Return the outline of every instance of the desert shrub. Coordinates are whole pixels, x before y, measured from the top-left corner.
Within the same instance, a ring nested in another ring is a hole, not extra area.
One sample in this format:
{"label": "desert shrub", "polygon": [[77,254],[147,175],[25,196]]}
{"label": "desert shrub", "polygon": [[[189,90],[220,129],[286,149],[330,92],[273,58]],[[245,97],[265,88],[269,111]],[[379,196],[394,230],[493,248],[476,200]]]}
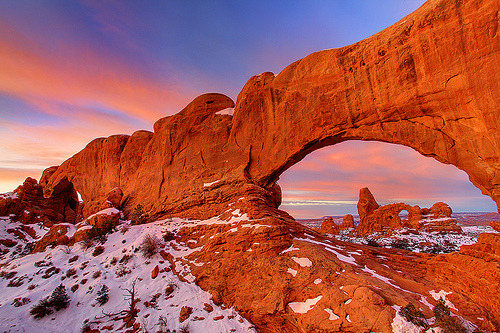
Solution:
{"label": "desert shrub", "polygon": [[97,271],[93,273],[92,278],[95,279],[99,278],[101,275],[101,271]]}
{"label": "desert shrub", "polygon": [[108,302],[109,298],[109,288],[104,284],[103,284],[100,290],[97,291],[97,295],[98,297],[96,299],[97,303],[101,306]]}
{"label": "desert shrub", "polygon": [[424,327],[426,329],[428,326],[427,322],[424,315],[423,314],[420,310],[416,309],[414,305],[412,303],[408,303],[405,307],[400,308],[399,313],[402,316],[409,322],[410,322],[418,326]]}
{"label": "desert shrub", "polygon": [[396,239],[394,240],[393,240],[390,246],[393,248],[403,249],[408,250],[410,247],[409,241],[406,239]]}
{"label": "desert shrub", "polygon": [[437,321],[439,321],[446,317],[449,317],[450,315],[450,309],[445,303],[444,299],[442,298],[440,298],[438,302],[434,308],[433,309],[434,314]]}
{"label": "desert shrub", "polygon": [[445,303],[444,299],[440,298],[433,310],[436,320],[436,325],[440,327],[443,331],[443,333],[466,333],[467,331],[463,326],[459,319],[456,317],[451,317],[450,309]]}
{"label": "desert shrub", "polygon": [[79,286],[78,284],[74,284],[70,289],[73,293],[77,290],[78,290]]}
{"label": "desert shrub", "polygon": [[30,243],[26,243],[22,252],[23,255],[27,255],[32,253],[35,247],[36,242],[28,242]]}
{"label": "desert shrub", "polygon": [[11,272],[5,271],[1,271],[0,273],[0,277],[5,279],[9,279],[9,280],[13,278],[17,273],[16,271],[9,271]]}
{"label": "desert shrub", "polygon": [[49,300],[50,305],[54,307],[56,311],[58,311],[62,309],[67,308],[70,302],[70,299],[66,292],[66,290],[63,284],[60,284],[59,286],[55,288],[50,297]]}
{"label": "desert shrub", "polygon": [[367,242],[367,245],[370,246],[374,247],[378,247],[380,246],[377,241],[373,239],[369,239]]}
{"label": "desert shrub", "polygon": [[54,265],[50,261],[46,262],[43,260],[41,260],[34,263],[35,268],[36,267],[46,267]]}
{"label": "desert shrub", "polygon": [[38,285],[36,284],[32,284],[28,286],[27,289],[27,290],[31,290],[35,289]]}
{"label": "desert shrub", "polygon": [[100,245],[96,247],[93,252],[92,255],[95,257],[103,253],[105,249],[102,245]]}
{"label": "desert shrub", "polygon": [[162,236],[164,241],[167,242],[174,240],[175,240],[175,233],[170,231],[165,231],[167,232],[164,232]]}
{"label": "desert shrub", "polygon": [[16,298],[15,298],[11,304],[15,307],[19,307],[27,304],[31,302],[29,298],[23,297],[25,298],[18,297]]}
{"label": "desert shrub", "polygon": [[76,269],[74,268],[70,268],[72,269],[68,269],[66,272],[66,277],[70,277],[76,274]]}
{"label": "desert shrub", "polygon": [[7,285],[7,287],[20,287],[24,282],[24,276],[20,276],[22,277],[19,277],[11,279]]}
{"label": "desert shrub", "polygon": [[132,272],[128,269],[124,266],[122,265],[120,265],[115,273],[117,277],[122,277]]}
{"label": "desert shrub", "polygon": [[133,212],[131,214],[131,221],[133,225],[137,225],[146,223],[147,221],[147,214],[145,214],[143,208],[141,204],[138,204],[135,208]]}
{"label": "desert shrub", "polygon": [[111,265],[115,265],[118,261],[118,258],[117,257],[113,257],[111,261],[110,262]]}
{"label": "desert shrub", "polygon": [[121,264],[127,264],[133,256],[134,255],[126,254],[119,260],[120,265]]}
{"label": "desert shrub", "polygon": [[175,284],[171,282],[171,283],[168,284],[165,288],[165,296],[167,296],[167,297],[171,295],[175,290],[175,288],[177,288],[176,284]]}
{"label": "desert shrub", "polygon": [[85,283],[89,280],[85,278],[86,279],[82,279],[80,282],[81,285],[87,284]]}
{"label": "desert shrub", "polygon": [[52,266],[46,270],[42,276],[42,278],[47,279],[54,275],[59,273],[60,271],[60,269],[54,266]]}
{"label": "desert shrub", "polygon": [[40,301],[30,309],[30,315],[32,315],[35,319],[39,319],[44,317],[53,313],[53,310],[48,297],[47,297],[41,300]]}
{"label": "desert shrub", "polygon": [[157,332],[158,333],[162,333],[166,332],[167,328],[167,318],[162,315],[161,314],[158,318],[158,320],[157,324],[156,324],[159,328]]}
{"label": "desert shrub", "polygon": [[93,330],[92,326],[88,323],[84,323],[80,331],[81,333],[85,333],[92,332]]}
{"label": "desert shrub", "polygon": [[72,257],[68,260],[68,263],[71,263],[76,261],[76,259],[77,261],[79,257],[80,256],[76,255]]}
{"label": "desert shrub", "polygon": [[155,236],[150,234],[146,234],[143,238],[143,239],[140,246],[140,250],[144,258],[150,258],[159,251],[158,250],[160,244],[160,240],[159,238]]}
{"label": "desert shrub", "polygon": [[190,332],[189,330],[189,326],[187,325],[185,325],[179,328],[179,333],[188,333]]}

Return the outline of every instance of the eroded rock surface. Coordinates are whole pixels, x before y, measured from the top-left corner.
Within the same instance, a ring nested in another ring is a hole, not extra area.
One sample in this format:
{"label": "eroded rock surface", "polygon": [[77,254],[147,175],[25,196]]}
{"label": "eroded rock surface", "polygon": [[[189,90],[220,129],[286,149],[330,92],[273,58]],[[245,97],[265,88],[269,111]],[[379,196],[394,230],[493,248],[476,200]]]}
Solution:
{"label": "eroded rock surface", "polygon": [[[375,140],[405,145],[445,163],[453,164],[468,173],[471,181],[500,204],[500,135],[497,129],[500,125],[496,110],[500,109],[500,38],[497,32],[499,4],[497,0],[458,1],[432,0],[396,24],[369,38],[349,46],[317,52],[295,62],[278,74],[265,73],[252,77],[241,90],[236,103],[222,94],[206,94],[198,97],[178,114],[160,119],[154,124],[154,132],[139,131],[130,136],[118,135],[94,140],[84,149],[57,168],[48,169],[42,184],[49,193],[65,176],[82,195],[85,205],[83,214],[87,216],[97,211],[109,191],[116,187],[123,190],[124,211],[130,211],[140,202],[151,216],[172,214],[203,217],[212,216],[228,208],[226,204],[248,194],[245,183],[256,187],[266,204],[277,207],[281,200],[276,182],[280,174],[315,149],[349,140]],[[234,112],[218,112],[234,106]],[[205,210],[196,208],[205,204]]]}
{"label": "eroded rock surface", "polygon": [[[358,212],[360,219],[360,223],[356,229],[357,236],[366,236],[374,233],[389,234],[396,230],[403,228],[409,228],[428,232],[455,233],[462,233],[461,227],[451,218],[452,210],[446,203],[440,202],[436,203],[430,208],[421,208],[417,205],[413,206],[403,203],[395,203],[382,206],[378,205],[374,197],[368,188],[362,188],[359,193]],[[404,211],[408,212],[403,220],[399,214]]]}
{"label": "eroded rock surface", "polygon": [[61,179],[53,188],[48,196],[44,196],[43,188],[35,179],[28,177],[21,185],[12,192],[0,195],[0,216],[11,216],[12,219],[20,221],[25,224],[41,223],[49,227],[55,223],[64,222],[75,223],[78,219],[78,201],[77,194],[72,184],[65,178]]}

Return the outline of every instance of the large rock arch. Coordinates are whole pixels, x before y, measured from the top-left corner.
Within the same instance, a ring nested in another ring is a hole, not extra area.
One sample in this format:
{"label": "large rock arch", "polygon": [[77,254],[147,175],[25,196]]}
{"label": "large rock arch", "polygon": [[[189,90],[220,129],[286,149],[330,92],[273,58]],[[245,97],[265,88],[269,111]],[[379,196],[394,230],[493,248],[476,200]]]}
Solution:
{"label": "large rock arch", "polygon": [[[159,120],[154,127],[154,132],[140,131],[130,136],[116,136],[94,140],[83,150],[62,164],[48,179],[44,186],[50,187],[65,177],[74,184],[86,203],[84,216],[93,212],[111,188],[120,187],[124,193],[123,205],[129,208],[140,202],[153,214],[190,214],[194,216],[219,213],[224,205],[244,195],[251,195],[265,200],[268,205],[278,207],[281,195],[276,182],[281,173],[315,149],[349,140],[375,140],[405,145],[445,163],[453,164],[467,173],[471,181],[500,206],[500,86],[500,34],[498,30],[500,3],[496,0],[453,1],[443,0],[429,0],[419,9],[396,24],[369,38],[349,46],[314,53],[290,65],[277,75],[265,73],[252,77],[240,92],[235,107],[231,98],[218,94],[207,94],[198,97],[179,113]],[[217,111],[234,107],[232,116]],[[203,210],[197,209],[203,203]]]}

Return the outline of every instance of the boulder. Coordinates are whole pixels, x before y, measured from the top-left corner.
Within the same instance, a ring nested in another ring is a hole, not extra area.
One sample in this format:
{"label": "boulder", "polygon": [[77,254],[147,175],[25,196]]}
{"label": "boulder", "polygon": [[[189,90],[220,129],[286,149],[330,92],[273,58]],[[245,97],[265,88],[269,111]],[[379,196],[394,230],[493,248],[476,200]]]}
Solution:
{"label": "boulder", "polygon": [[429,212],[433,217],[434,218],[440,218],[451,217],[452,213],[452,209],[449,206],[449,205],[443,202],[437,202],[430,208]]}
{"label": "boulder", "polygon": [[123,197],[123,193],[121,189],[118,187],[116,187],[109,191],[106,198],[106,207],[113,207],[119,209],[120,209],[121,202]]}
{"label": "boulder", "polygon": [[152,276],[151,274],[152,279],[154,279],[158,276],[159,272],[159,267],[157,264],[152,271]]}
{"label": "boulder", "polygon": [[183,322],[187,319],[188,319],[191,314],[192,314],[193,310],[192,308],[187,306],[183,306],[180,311],[179,320],[179,322]]}
{"label": "boulder", "polygon": [[500,232],[500,221],[494,221],[490,222],[490,225],[495,231]]}
{"label": "boulder", "polygon": [[37,223],[39,222],[49,227],[56,223],[64,222],[75,223],[78,217],[78,206],[77,195],[71,183],[65,178],[55,185],[49,196],[45,196],[42,186],[35,179],[28,177],[15,191],[0,195],[0,216],[11,215],[14,220],[18,220],[25,224]]}
{"label": "boulder", "polygon": [[35,246],[32,252],[40,252],[44,251],[47,246],[68,245],[70,242],[70,238],[66,235],[71,227],[65,224],[56,224],[51,227],[49,231],[38,241],[37,241]]}
{"label": "boulder", "polygon": [[359,196],[358,205],[357,203],[358,214],[360,218],[361,221],[365,219],[367,216],[371,215],[374,211],[380,207],[380,206],[376,201],[374,197],[370,191],[367,187],[360,189]]}
{"label": "boulder", "polygon": [[323,234],[338,234],[340,230],[340,226],[336,224],[332,217],[328,217],[322,222],[321,227],[319,232]]}
{"label": "boulder", "polygon": [[341,227],[343,229],[355,228],[354,219],[352,215],[350,214],[344,215]]}

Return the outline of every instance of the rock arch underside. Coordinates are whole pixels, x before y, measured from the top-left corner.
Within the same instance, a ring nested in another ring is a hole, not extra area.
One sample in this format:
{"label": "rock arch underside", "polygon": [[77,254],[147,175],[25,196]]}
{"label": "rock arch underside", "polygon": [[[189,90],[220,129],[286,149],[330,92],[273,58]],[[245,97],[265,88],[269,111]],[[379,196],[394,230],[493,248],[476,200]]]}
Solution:
{"label": "rock arch underside", "polygon": [[[223,94],[205,94],[198,97],[177,114],[157,120],[153,132],[144,131],[95,139],[82,150],[59,166],[46,169],[40,182],[48,196],[61,182],[71,182],[84,200],[83,217],[99,211],[110,190],[118,187],[123,193],[119,206],[128,213],[140,203],[151,218],[178,216],[201,219],[219,215],[236,207],[267,228],[257,228],[218,237],[219,243],[207,243],[193,235],[193,230],[181,230],[182,239],[194,238],[205,248],[193,254],[200,261],[213,264],[191,267],[197,283],[212,294],[215,301],[233,306],[264,332],[390,331],[395,305],[403,306],[409,301],[420,304],[426,315],[432,314],[419,298],[430,290],[448,290],[453,292],[451,298],[461,316],[488,330],[500,330],[500,271],[498,267],[499,250],[486,258],[478,247],[446,255],[429,255],[372,249],[360,245],[337,243],[299,225],[286,213],[278,210],[282,196],[277,181],[280,174],[314,150],[348,140],[375,140],[408,146],[443,163],[452,164],[468,174],[472,183],[500,205],[500,63],[499,0],[429,0],[422,7],[384,31],[350,46],[316,52],[288,66],[280,74],[264,73],[252,77],[244,86],[235,103]],[[298,247],[297,256],[310,258],[315,264],[293,279],[286,269],[291,265],[281,251],[292,246]],[[287,304],[314,298],[321,294],[322,298],[312,310],[303,314],[293,312]],[[373,271],[390,275],[392,285],[374,277]],[[341,319],[329,320],[326,309],[332,309]],[[254,243],[267,244],[251,252],[246,251]],[[323,283],[311,284],[312,277],[320,277]],[[214,252],[224,253],[215,259]],[[343,259],[351,257],[354,264]]]}

